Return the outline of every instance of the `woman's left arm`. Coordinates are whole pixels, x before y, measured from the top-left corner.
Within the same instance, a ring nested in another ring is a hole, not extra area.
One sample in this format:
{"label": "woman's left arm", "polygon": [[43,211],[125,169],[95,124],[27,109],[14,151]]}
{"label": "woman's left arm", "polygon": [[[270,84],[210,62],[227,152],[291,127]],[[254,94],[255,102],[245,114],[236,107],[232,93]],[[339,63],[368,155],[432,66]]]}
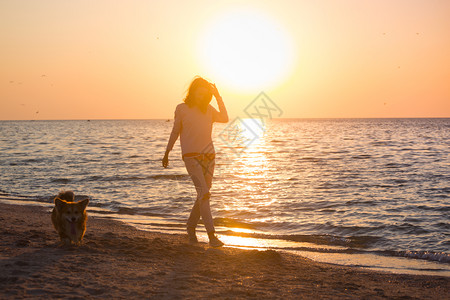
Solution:
{"label": "woman's left arm", "polygon": [[222,97],[221,97],[215,84],[211,84],[212,88],[213,94],[216,100],[218,105],[219,111],[215,116],[214,121],[217,122],[223,123],[227,123],[229,120],[228,114],[224,103]]}

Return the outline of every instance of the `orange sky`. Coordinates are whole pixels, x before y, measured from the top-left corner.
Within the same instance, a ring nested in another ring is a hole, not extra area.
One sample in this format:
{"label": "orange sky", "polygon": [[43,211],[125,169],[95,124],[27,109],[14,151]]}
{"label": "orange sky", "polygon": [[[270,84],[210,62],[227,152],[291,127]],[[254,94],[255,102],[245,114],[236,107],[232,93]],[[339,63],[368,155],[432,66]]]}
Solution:
{"label": "orange sky", "polygon": [[[231,116],[242,116],[244,108],[263,90],[283,111],[286,118],[393,117],[450,117],[450,0],[312,1],[78,1],[43,0],[37,1],[5,0],[0,2],[0,119],[131,119],[172,118],[175,106],[180,102],[191,79],[198,74],[215,81],[222,94]],[[225,53],[209,57],[224,57],[235,49],[239,60],[255,62],[250,70],[236,70],[236,75],[249,74],[247,78],[270,72],[282,55],[287,66],[281,75],[271,81],[259,84],[239,78],[242,89],[232,86],[230,74],[226,75],[205,57],[202,52],[203,48]],[[267,40],[248,44],[244,41],[234,45],[233,40],[220,37],[212,42],[216,27],[230,28],[226,15],[240,10],[254,12],[262,22],[260,28],[267,31],[274,27],[275,35],[261,33]],[[283,34],[283,49],[262,61],[255,60],[252,50],[278,46],[277,34]]]}

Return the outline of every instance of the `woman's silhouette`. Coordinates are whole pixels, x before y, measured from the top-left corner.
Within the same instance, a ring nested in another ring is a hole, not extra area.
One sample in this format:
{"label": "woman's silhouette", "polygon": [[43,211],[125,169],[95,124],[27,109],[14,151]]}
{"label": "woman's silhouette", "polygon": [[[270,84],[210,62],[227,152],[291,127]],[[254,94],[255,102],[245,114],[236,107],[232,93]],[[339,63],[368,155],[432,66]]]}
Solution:
{"label": "woman's silhouette", "polygon": [[[197,243],[198,241],[195,233],[198,222],[201,216],[207,232],[210,245],[214,247],[219,247],[224,245],[215,235],[215,230],[210,208],[210,190],[213,176],[215,161],[215,152],[211,136],[213,123],[216,122],[228,123],[228,115],[223,101],[215,85],[210,83],[201,77],[197,77],[191,83],[184,101],[176,107],[173,127],[162,163],[165,169],[169,163],[168,157],[171,150],[179,135],[183,161],[197,191],[197,197],[189,217],[187,224],[187,231],[190,243]],[[218,103],[219,112],[209,104],[212,99],[213,95]]]}

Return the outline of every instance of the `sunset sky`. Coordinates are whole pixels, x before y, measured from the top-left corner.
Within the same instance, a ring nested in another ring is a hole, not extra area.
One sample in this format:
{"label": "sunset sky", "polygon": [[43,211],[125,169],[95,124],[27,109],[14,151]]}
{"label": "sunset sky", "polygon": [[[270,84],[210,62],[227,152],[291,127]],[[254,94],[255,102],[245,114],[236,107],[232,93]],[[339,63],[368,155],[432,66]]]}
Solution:
{"label": "sunset sky", "polygon": [[418,0],[268,1],[131,1],[1,0],[0,5],[0,119],[147,119],[172,118],[175,107],[181,101],[190,82],[196,74],[216,83],[232,117],[243,115],[243,110],[262,90],[282,109],[284,118],[450,117],[450,0]]}

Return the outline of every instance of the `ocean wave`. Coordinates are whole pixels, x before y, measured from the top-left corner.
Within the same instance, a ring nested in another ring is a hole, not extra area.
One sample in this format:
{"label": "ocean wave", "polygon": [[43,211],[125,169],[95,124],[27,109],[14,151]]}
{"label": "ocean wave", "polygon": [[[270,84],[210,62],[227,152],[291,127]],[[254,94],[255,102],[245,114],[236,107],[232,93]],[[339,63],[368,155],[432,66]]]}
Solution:
{"label": "ocean wave", "polygon": [[411,167],[412,165],[413,164],[401,163],[388,163],[384,165],[386,166],[384,167],[393,169],[402,168]]}
{"label": "ocean wave", "polygon": [[134,208],[126,207],[120,206],[122,207],[118,207],[116,213],[122,215],[136,215],[148,217],[155,217],[155,216],[168,218],[171,216],[166,212],[165,211],[165,207],[140,208]]}
{"label": "ocean wave", "polygon": [[156,179],[166,179],[171,180],[186,179],[190,178],[188,174],[173,174],[165,175],[167,174],[162,174],[160,175],[155,175],[149,176],[149,178]]}
{"label": "ocean wave", "polygon": [[[54,195],[48,196],[35,196],[25,195],[14,193],[9,193],[5,191],[0,191],[0,200],[18,201],[23,202],[27,202],[48,203],[53,203],[55,197],[56,197],[58,193],[57,191]],[[87,195],[79,194],[75,196],[75,201],[77,201],[82,200],[87,198],[91,199],[91,197]],[[90,201],[92,202],[88,205],[91,206],[102,206],[97,203]]]}
{"label": "ocean wave", "polygon": [[[450,263],[450,254],[444,252],[422,251],[402,251],[380,250],[372,250],[369,246],[384,238],[373,236],[354,236],[344,237],[328,235],[274,235],[259,233],[253,233],[237,232],[229,230],[220,233],[222,234],[243,237],[252,238],[274,240],[272,239],[291,241],[301,243],[315,244],[322,247],[307,246],[291,244],[290,246],[271,246],[272,249],[329,253],[362,254],[374,254],[384,256],[389,256],[404,257],[412,259],[419,259],[444,263]],[[334,247],[339,245],[339,248]]]}
{"label": "ocean wave", "polygon": [[280,140],[274,139],[269,142],[274,143],[283,144],[287,142],[284,140]]}
{"label": "ocean wave", "polygon": [[315,187],[315,189],[323,190],[321,189],[328,190],[328,189],[335,190],[344,189],[348,186],[346,184],[342,184],[336,183],[325,182]]}
{"label": "ocean wave", "polygon": [[174,180],[185,179],[189,178],[189,174],[155,174],[157,175],[141,176],[120,175],[110,176],[91,176],[84,179],[81,181],[105,181],[109,182],[118,181],[136,181],[153,179],[158,180]]}
{"label": "ocean wave", "polygon": [[358,199],[356,200],[350,200],[345,203],[346,206],[371,206],[376,204],[378,202],[374,200],[368,200]]}
{"label": "ocean wave", "polygon": [[52,183],[61,183],[66,184],[71,182],[71,179],[65,178],[54,178],[49,181]]}
{"label": "ocean wave", "polygon": [[385,227],[392,232],[403,232],[407,234],[411,234],[420,235],[431,233],[430,230],[425,229],[423,226],[418,225],[414,225],[408,222],[404,222],[398,225],[396,224],[393,225],[387,226]]}
{"label": "ocean wave", "polygon": [[301,157],[303,158],[299,158],[304,161],[317,162],[321,162],[322,160],[321,158],[313,157]]}
{"label": "ocean wave", "polygon": [[450,254],[443,252],[420,251],[419,251],[397,251],[393,253],[396,256],[400,256],[409,258],[420,259],[431,261],[435,261],[443,263],[450,263]]}
{"label": "ocean wave", "polygon": [[364,154],[360,154],[362,155],[356,155],[351,157],[354,159],[368,159],[373,157],[370,155]]}
{"label": "ocean wave", "polygon": [[[273,239],[289,241],[301,243],[309,243],[324,246],[338,246],[347,248],[358,249],[364,249],[368,248],[375,243],[383,239],[383,238],[375,236],[340,236],[324,234],[301,235],[297,234],[288,235],[276,234],[270,234],[258,232],[237,232],[230,229],[220,233],[235,236],[252,238],[265,239]],[[247,227],[242,226],[241,228],[252,229],[247,224]]]}
{"label": "ocean wave", "polygon": [[16,193],[10,193],[6,191],[2,190],[0,190],[0,199],[11,200],[35,200],[35,197],[31,196],[27,196]]}
{"label": "ocean wave", "polygon": [[0,189],[0,196],[6,196],[10,194],[5,191]]}
{"label": "ocean wave", "polygon": [[26,159],[19,162],[21,163],[38,163],[45,162],[46,160],[46,158],[29,158],[31,159]]}
{"label": "ocean wave", "polygon": [[373,244],[378,241],[382,239],[382,238],[375,236],[348,236],[322,235],[286,235],[281,237],[282,239],[294,241],[299,242],[307,242],[322,245],[339,246],[353,248],[361,248],[359,249],[369,248]]}
{"label": "ocean wave", "polygon": [[389,141],[375,141],[370,143],[368,143],[372,146],[390,146],[391,144],[391,142]]}
{"label": "ocean wave", "polygon": [[214,225],[217,226],[221,226],[231,228],[236,228],[251,229],[255,229],[258,227],[257,224],[253,224],[251,223],[245,222],[231,218],[224,218],[218,217],[214,219]]}

